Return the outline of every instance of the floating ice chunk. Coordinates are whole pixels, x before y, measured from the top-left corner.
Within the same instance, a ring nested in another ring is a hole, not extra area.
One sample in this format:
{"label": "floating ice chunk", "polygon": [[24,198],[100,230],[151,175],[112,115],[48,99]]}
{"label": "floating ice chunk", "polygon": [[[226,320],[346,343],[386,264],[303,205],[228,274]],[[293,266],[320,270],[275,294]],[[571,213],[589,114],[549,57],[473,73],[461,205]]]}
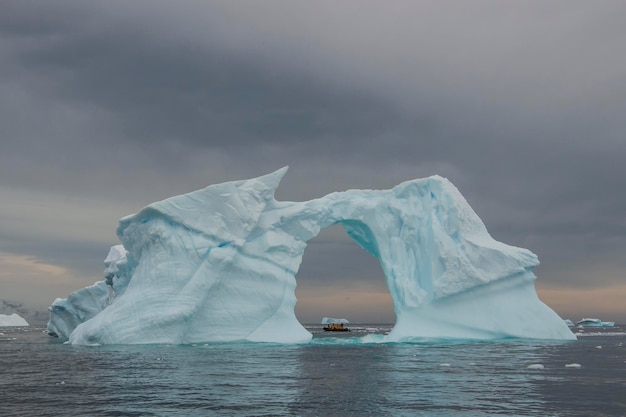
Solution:
{"label": "floating ice chunk", "polygon": [[582,366],[581,364],[575,363],[570,363],[565,365],[566,368],[581,368]]}
{"label": "floating ice chunk", "polygon": [[298,321],[294,314],[296,275],[308,242],[326,227],[340,222],[350,237],[380,262],[397,316],[396,324],[384,340],[391,342],[429,338],[497,339],[502,338],[576,339],[563,320],[537,298],[532,270],[539,262],[532,252],[495,241],[462,195],[447,179],[436,176],[404,182],[389,190],[353,190],[338,192],[305,202],[277,202],[273,195],[287,167],[262,177],[213,185],[200,190],[154,203],[120,220],[117,234],[123,246],[112,247],[105,263],[105,280],[70,295],[67,300],[56,300],[50,308],[49,332],[80,345],[149,343],[184,344],[240,340],[287,343],[309,342],[312,336]]}
{"label": "floating ice chunk", "polygon": [[545,368],[543,364],[531,364],[527,366],[527,369],[543,369]]}

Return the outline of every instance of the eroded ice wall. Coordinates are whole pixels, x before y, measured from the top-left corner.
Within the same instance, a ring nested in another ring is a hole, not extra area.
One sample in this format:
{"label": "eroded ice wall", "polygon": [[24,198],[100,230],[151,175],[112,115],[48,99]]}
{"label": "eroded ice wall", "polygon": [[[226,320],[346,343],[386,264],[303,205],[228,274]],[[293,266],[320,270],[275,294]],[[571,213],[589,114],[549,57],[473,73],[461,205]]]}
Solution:
{"label": "eroded ice wall", "polygon": [[447,180],[437,176],[405,182],[389,190],[355,190],[333,193],[319,199],[303,202],[277,202],[273,193],[285,173],[285,168],[263,177],[214,185],[207,188],[152,204],[135,214],[119,220],[118,236],[128,253],[123,290],[93,308],[97,313],[78,323],[67,323],[52,310],[52,321],[59,336],[77,344],[126,343],[187,343],[241,340],[291,343],[307,342],[311,336],[294,317],[296,276],[308,240],[323,228],[339,222],[360,246],[379,259],[394,305],[398,323],[386,339],[396,341],[419,337],[501,338],[514,337],[569,339],[574,337],[562,320],[536,297],[532,268],[539,263],[537,257],[528,250],[505,245],[492,239],[484,225],[455,187]]}

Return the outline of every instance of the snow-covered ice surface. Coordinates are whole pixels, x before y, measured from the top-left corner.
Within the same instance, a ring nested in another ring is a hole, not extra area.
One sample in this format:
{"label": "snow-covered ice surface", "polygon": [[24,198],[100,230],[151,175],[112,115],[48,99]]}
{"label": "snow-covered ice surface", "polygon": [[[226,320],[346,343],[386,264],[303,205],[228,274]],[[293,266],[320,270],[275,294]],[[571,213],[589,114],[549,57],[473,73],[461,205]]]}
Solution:
{"label": "snow-covered ice surface", "polygon": [[384,342],[408,341],[417,338],[497,339],[504,338],[575,339],[563,320],[537,298],[532,269],[539,261],[532,252],[495,241],[461,194],[447,179],[436,176],[404,182],[389,190],[350,190],[303,202],[276,202],[274,192],[288,168],[261,177],[219,184],[158,202],[120,220],[117,234],[123,246],[113,246],[106,261],[105,280],[52,303],[49,332],[78,345],[105,344],[169,343],[178,344],[239,340],[286,343],[307,343],[312,335],[297,320],[294,312],[296,276],[307,242],[326,227],[339,223],[364,250],[379,259],[398,319]]}
{"label": "snow-covered ice surface", "polygon": [[0,314],[0,327],[18,327],[29,326],[29,324],[26,320],[16,313],[12,313],[14,314],[8,315]]}

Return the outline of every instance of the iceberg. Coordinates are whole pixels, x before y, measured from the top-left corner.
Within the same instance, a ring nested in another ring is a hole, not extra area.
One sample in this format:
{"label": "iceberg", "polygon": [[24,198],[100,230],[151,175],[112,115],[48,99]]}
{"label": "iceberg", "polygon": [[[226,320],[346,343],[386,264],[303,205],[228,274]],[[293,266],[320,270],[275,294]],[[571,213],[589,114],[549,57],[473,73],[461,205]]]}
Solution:
{"label": "iceberg", "polygon": [[116,233],[122,245],[113,246],[105,262],[105,280],[52,303],[48,332],[77,345],[161,343],[174,344],[235,341],[306,343],[313,337],[294,316],[296,277],[308,241],[329,225],[340,224],[358,245],[379,260],[392,298],[397,321],[384,341],[397,342],[426,337],[484,339],[515,338],[576,339],[563,320],[537,297],[532,269],[539,264],[537,256],[526,249],[510,246],[492,239],[483,223],[453,184],[439,175],[404,182],[389,190],[349,190],[302,202],[277,201],[273,195],[286,171],[287,167],[254,179],[226,182],[150,204],[138,212],[120,219]]}
{"label": "iceberg", "polygon": [[12,313],[14,314],[8,315],[0,314],[0,327],[20,327],[29,326],[29,324],[26,320],[16,313]]}
{"label": "iceberg", "polygon": [[577,322],[576,325],[580,327],[584,327],[588,326],[593,327],[614,327],[615,323],[615,322],[612,321],[608,322],[604,322],[599,319],[595,318],[583,318],[583,319]]}
{"label": "iceberg", "polygon": [[349,322],[347,319],[341,318],[337,318],[323,317],[321,324],[325,325],[326,324],[349,324]]}

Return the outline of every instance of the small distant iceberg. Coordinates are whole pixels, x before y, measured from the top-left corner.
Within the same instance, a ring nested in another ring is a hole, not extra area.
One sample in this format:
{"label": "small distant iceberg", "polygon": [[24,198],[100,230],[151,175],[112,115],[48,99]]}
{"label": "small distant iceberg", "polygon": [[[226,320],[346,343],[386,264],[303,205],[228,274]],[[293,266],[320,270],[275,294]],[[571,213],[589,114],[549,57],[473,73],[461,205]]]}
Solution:
{"label": "small distant iceberg", "polygon": [[324,317],[321,322],[321,324],[325,325],[328,324],[349,324],[349,321],[346,319],[342,318],[338,319],[336,318]]}
{"label": "small distant iceberg", "polygon": [[568,319],[564,319],[564,321],[568,327],[573,327],[574,325],[575,324],[571,321],[573,320]]}
{"label": "small distant iceberg", "polygon": [[583,319],[577,322],[576,325],[579,326],[588,327],[586,326],[593,327],[614,327],[615,323],[615,322],[612,321],[608,322],[601,321],[600,319],[594,318],[583,318]]}
{"label": "small distant iceberg", "polygon": [[16,313],[10,315],[6,315],[0,314],[0,327],[20,327],[29,326],[29,323],[22,317]]}
{"label": "small distant iceberg", "polygon": [[346,325],[350,323],[347,319],[341,318],[337,319],[337,318],[324,317],[320,323],[324,325],[323,330],[328,331],[345,331],[349,332],[350,330]]}

